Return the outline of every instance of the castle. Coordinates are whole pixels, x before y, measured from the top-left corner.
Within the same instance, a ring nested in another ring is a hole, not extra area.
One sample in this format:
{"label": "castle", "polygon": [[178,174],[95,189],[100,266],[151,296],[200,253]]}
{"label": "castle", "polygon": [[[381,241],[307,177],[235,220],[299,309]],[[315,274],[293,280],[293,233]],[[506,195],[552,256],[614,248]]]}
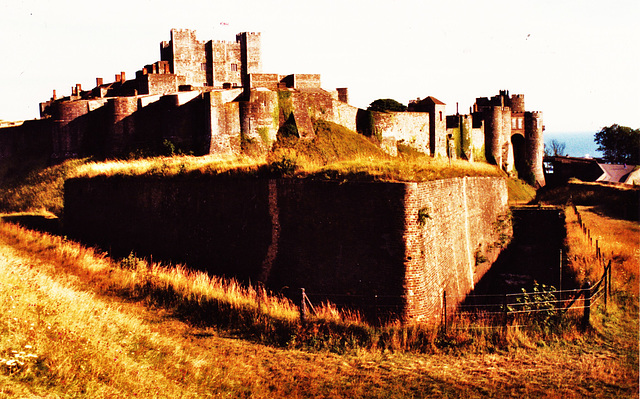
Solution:
{"label": "castle", "polygon": [[[102,78],[96,78],[96,87],[84,91],[80,85],[73,86],[70,96],[58,98],[54,90],[52,99],[40,104],[41,124],[36,129],[50,136],[51,157],[53,161],[80,156],[120,157],[141,150],[157,153],[167,143],[193,155],[218,154],[237,154],[247,150],[267,152],[283,128],[303,139],[314,138],[313,120],[321,119],[336,123],[365,135],[375,136],[384,150],[395,155],[399,142],[431,155],[494,163],[510,174],[516,174],[540,187],[545,184],[542,167],[543,147],[542,112],[525,112],[523,95],[510,95],[506,90],[491,98],[477,98],[468,115],[446,115],[444,103],[432,96],[411,102],[407,112],[374,112],[348,105],[348,90],[344,88],[328,91],[322,89],[320,74],[282,75],[262,72],[260,33],[238,33],[235,41],[198,41],[195,31],[171,29],[171,39],[160,44],[160,61],[144,66],[133,79],[126,79],[125,72],[115,75],[115,82],[105,83]],[[13,134],[6,132],[9,128],[0,129],[0,144]]]}

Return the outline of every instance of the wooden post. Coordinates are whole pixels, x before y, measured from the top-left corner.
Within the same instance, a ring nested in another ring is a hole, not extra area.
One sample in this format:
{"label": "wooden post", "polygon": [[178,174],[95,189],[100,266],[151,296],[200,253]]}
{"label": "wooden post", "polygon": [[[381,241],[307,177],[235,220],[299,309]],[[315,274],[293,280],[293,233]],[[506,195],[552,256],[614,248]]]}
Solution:
{"label": "wooden post", "polygon": [[443,325],[444,331],[446,334],[447,328],[447,298],[446,291],[447,290],[443,291]]}
{"label": "wooden post", "polygon": [[[558,251],[560,252],[559,263],[559,291],[562,291],[562,283],[563,263],[563,250],[561,249]],[[562,299],[562,293],[560,293],[560,299]]]}
{"label": "wooden post", "polygon": [[603,279],[604,287],[604,297],[605,315],[607,310],[608,288],[608,273],[606,267],[604,269]]}
{"label": "wooden post", "polygon": [[507,294],[505,293],[503,297],[503,322],[505,327],[507,326],[508,320],[508,311]]}
{"label": "wooden post", "polygon": [[590,323],[590,317],[591,295],[591,286],[589,281],[586,281],[583,287],[584,303],[584,311],[582,323],[582,331],[586,331]]}
{"label": "wooden post", "polygon": [[611,295],[612,285],[612,261],[610,260],[607,267],[608,269],[608,289],[609,295]]}
{"label": "wooden post", "polygon": [[305,288],[301,288],[301,303],[300,318],[302,323],[304,324],[306,320],[307,307],[306,304],[306,297]]}

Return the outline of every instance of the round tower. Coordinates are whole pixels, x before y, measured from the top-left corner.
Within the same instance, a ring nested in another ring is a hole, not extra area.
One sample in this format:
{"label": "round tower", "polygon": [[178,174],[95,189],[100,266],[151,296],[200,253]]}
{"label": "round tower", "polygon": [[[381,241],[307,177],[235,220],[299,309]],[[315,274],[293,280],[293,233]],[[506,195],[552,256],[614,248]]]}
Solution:
{"label": "round tower", "polygon": [[503,115],[501,106],[491,106],[486,112],[485,148],[486,157],[488,162],[501,166],[502,162],[501,149],[502,139],[503,135],[502,130]]}
{"label": "round tower", "polygon": [[105,155],[119,155],[123,154],[131,140],[134,133],[135,125],[133,121],[127,118],[137,110],[137,97],[116,97],[108,100],[107,105],[107,111],[109,114],[109,124],[105,146]]}
{"label": "round tower", "polygon": [[514,168],[514,164],[513,149],[511,145],[511,109],[508,107],[502,107],[502,136],[501,140],[502,152],[501,157],[502,161],[501,168],[505,171],[509,173],[513,172]]}
{"label": "round tower", "polygon": [[526,174],[525,178],[531,181],[537,187],[541,187],[545,185],[545,180],[543,170],[543,163],[544,149],[543,132],[544,128],[543,123],[542,112],[525,112],[525,154]]}
{"label": "round tower", "polygon": [[52,158],[64,159],[72,156],[76,156],[83,153],[84,135],[87,125],[86,118],[79,118],[89,112],[88,102],[84,100],[77,100],[73,101],[56,101],[52,103],[50,111],[53,119],[53,134],[52,141],[53,151]]}

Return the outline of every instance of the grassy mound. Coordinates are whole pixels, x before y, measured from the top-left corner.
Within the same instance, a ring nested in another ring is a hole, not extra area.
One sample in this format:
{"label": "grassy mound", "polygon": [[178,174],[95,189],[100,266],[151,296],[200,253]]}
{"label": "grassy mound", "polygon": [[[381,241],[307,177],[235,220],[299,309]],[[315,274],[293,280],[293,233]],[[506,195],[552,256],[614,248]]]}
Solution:
{"label": "grassy mound", "polygon": [[[398,145],[398,157],[393,157],[381,150],[375,141],[336,124],[319,120],[314,123],[315,136],[312,140],[280,136],[271,151],[265,156],[252,157],[211,155],[202,157],[186,156],[156,157],[128,160],[114,160],[99,162],[91,162],[87,159],[66,161],[59,165],[47,166],[45,159],[20,159],[0,164],[0,212],[30,212],[61,215],[63,206],[63,181],[70,177],[123,176],[140,176],[213,175],[228,177],[288,177],[350,181],[425,181],[466,176],[484,176],[505,177],[504,173],[495,166],[480,162],[476,163],[429,156],[407,146]],[[515,201],[529,201],[531,188],[521,183],[510,181],[509,190]]]}

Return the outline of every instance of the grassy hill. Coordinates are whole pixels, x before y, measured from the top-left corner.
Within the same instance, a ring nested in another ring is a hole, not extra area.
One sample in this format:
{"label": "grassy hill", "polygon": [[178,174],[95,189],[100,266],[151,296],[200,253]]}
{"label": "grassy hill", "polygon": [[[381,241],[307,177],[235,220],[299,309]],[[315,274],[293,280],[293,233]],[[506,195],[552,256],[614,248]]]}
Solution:
{"label": "grassy hill", "polygon": [[[369,327],[326,306],[321,314],[300,325],[294,304],[258,290],[178,268],[169,268],[130,257],[119,262],[60,237],[50,236],[0,222],[0,365],[0,397],[76,397],[99,398],[122,397],[408,397],[638,397],[638,318],[637,291],[638,263],[633,254],[634,226],[599,217],[583,208],[583,219],[602,228],[602,241],[629,240],[617,254],[614,276],[615,299],[605,310],[602,306],[592,312],[592,328],[585,334],[571,327],[493,328],[463,321],[449,327],[448,332],[422,325]],[[593,253],[583,242],[574,243],[572,257],[587,259]],[[568,228],[576,232],[575,217],[570,215]]]}
{"label": "grassy hill", "polygon": [[[638,246],[638,224],[606,217],[588,208],[581,208],[582,218],[590,224],[604,251],[614,259],[614,300],[592,311],[592,327],[584,334],[571,321],[560,325],[538,324],[526,328],[516,325],[498,329],[477,320],[460,319],[444,331],[437,326],[393,324],[375,327],[363,323],[356,315],[341,313],[332,306],[316,304],[318,313],[301,324],[296,304],[256,287],[248,287],[176,266],[152,263],[132,256],[119,261],[61,237],[30,231],[0,220],[0,397],[337,397],[638,397],[638,258],[634,251]],[[50,168],[37,158],[24,163],[0,166],[0,205],[3,210],[62,213],[62,183],[68,176],[207,174],[239,176],[287,176],[305,178],[353,180],[418,181],[466,175],[504,176],[493,166],[429,158],[401,145],[399,158],[388,156],[365,138],[328,123],[318,123],[314,141],[282,139],[265,158],[186,157],[158,158],[103,162],[72,160]],[[570,267],[580,276],[598,275],[592,247],[586,242],[573,214],[568,211],[567,222]],[[508,180],[512,201],[526,201],[532,189],[517,180]]]}
{"label": "grassy hill", "polygon": [[[182,156],[103,161],[92,161],[88,159],[68,160],[59,165],[47,166],[46,160],[24,157],[18,160],[9,160],[0,165],[0,212],[25,212],[61,215],[63,210],[63,184],[65,179],[73,176],[122,175],[147,175],[166,176],[178,174],[206,174],[243,177],[248,176],[278,177],[283,176],[299,178],[381,181],[424,181],[463,176],[506,176],[497,167],[484,163],[471,163],[464,161],[433,158],[402,145],[398,145],[399,157],[390,157],[369,139],[338,125],[318,120],[315,125],[316,137],[312,140],[280,137],[268,155],[256,158],[252,157],[208,156],[202,157]],[[514,201],[529,202],[535,195],[533,189],[517,179],[509,179],[510,196]]]}

